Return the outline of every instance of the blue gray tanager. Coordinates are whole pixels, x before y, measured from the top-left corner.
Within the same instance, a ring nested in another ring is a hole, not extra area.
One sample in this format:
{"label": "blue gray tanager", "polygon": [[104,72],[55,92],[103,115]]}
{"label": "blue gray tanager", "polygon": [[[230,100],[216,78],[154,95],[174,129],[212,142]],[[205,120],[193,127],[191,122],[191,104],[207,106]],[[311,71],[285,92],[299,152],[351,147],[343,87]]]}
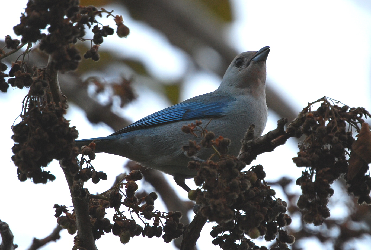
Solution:
{"label": "blue gray tanager", "polygon": [[[201,121],[203,125],[207,125],[207,130],[215,133],[215,135],[230,139],[229,153],[237,156],[241,147],[241,140],[250,125],[255,124],[255,136],[260,136],[265,127],[267,119],[267,110],[265,89],[266,73],[266,60],[270,50],[269,45],[257,51],[244,52],[234,58],[225,73],[219,88],[212,92],[192,98],[152,114],[106,137],[102,137],[76,141],[76,145],[80,147],[94,140],[97,153],[102,152],[123,156],[135,161],[144,166],[160,170],[173,176],[177,183],[185,189],[190,190],[184,183],[185,178],[191,178],[197,174],[186,166],[191,159],[182,149],[183,146],[188,145],[190,140],[195,140],[199,142],[202,138],[196,138],[189,134],[183,133],[181,127],[197,120]],[[213,154],[212,149],[202,148],[194,157],[205,160]]]}

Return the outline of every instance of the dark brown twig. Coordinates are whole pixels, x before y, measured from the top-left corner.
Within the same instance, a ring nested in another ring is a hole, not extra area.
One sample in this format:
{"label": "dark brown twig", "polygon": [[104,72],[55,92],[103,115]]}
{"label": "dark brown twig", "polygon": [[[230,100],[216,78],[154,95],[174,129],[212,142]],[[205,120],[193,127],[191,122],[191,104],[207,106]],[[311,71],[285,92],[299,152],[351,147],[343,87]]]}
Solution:
{"label": "dark brown twig", "polygon": [[200,235],[200,233],[202,229],[207,221],[207,218],[202,215],[201,214],[201,213],[196,214],[196,215],[193,220],[186,229],[183,235],[183,240],[180,249],[183,250],[190,250],[194,249],[197,241]]}
{"label": "dark brown twig", "polygon": [[58,106],[61,101],[61,97],[62,95],[59,84],[58,79],[58,73],[56,69],[55,68],[55,64],[53,61],[51,56],[49,56],[49,59],[46,70],[47,76],[48,77],[50,90],[52,94],[53,100],[57,106]]}
{"label": "dark brown twig", "polygon": [[284,144],[290,136],[285,132],[284,127],[287,122],[287,118],[281,118],[277,123],[277,128],[271,131],[264,135],[254,139],[251,139],[253,132],[253,127],[250,127],[248,131],[246,132],[245,137],[242,141],[242,145],[241,150],[237,158],[244,162],[248,165],[260,154],[266,152],[271,152],[277,147]]}
{"label": "dark brown twig", "polygon": [[40,248],[45,245],[49,243],[49,242],[56,241],[59,239],[60,239],[60,234],[59,234],[62,229],[63,231],[63,228],[61,226],[57,225],[55,229],[52,232],[52,233],[43,239],[40,239],[34,238],[32,244],[29,249],[30,250],[35,250]]}
{"label": "dark brown twig", "polygon": [[1,60],[15,53],[25,46],[26,44],[27,43],[23,43],[19,45],[19,47],[18,45],[16,49],[12,49],[12,50],[4,54],[0,55],[0,60]]}
{"label": "dark brown twig", "polygon": [[0,247],[1,250],[13,250],[17,248],[18,246],[13,243],[14,237],[13,233],[12,233],[8,224],[7,223],[0,220],[0,233],[2,240]]}
{"label": "dark brown twig", "polygon": [[79,184],[74,182],[73,176],[68,169],[62,166],[62,161],[59,162],[64,172],[70,191],[71,196],[76,218],[76,222],[78,242],[79,246],[84,248],[93,250],[97,249],[96,247],[94,238],[92,232],[92,227],[89,214],[89,199],[88,195],[87,190],[83,189]]}

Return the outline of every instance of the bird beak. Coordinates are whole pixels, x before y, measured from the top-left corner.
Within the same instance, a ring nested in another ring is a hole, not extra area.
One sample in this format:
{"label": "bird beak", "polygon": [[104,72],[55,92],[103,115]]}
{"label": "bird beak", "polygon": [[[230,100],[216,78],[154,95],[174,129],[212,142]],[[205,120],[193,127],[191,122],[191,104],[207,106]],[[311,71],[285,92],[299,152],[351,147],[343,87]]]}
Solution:
{"label": "bird beak", "polygon": [[255,62],[262,61],[266,61],[267,58],[270,51],[270,47],[268,46],[266,46],[262,48],[257,52],[256,53],[252,60],[253,61],[257,61]]}

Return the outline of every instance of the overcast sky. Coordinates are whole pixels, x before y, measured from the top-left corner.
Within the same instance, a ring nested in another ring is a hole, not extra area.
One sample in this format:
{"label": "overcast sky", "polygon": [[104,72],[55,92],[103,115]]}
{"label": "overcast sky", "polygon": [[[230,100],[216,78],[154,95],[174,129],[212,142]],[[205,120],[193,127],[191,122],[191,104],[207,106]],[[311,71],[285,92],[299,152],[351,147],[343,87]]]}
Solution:
{"label": "overcast sky", "polygon": [[[268,44],[271,48],[267,63],[268,81],[288,99],[298,112],[309,103],[325,96],[339,100],[351,107],[364,107],[371,111],[370,90],[370,61],[371,7],[355,4],[362,1],[340,0],[285,1],[267,0],[254,1],[234,0],[233,8],[237,18],[226,34],[220,34],[229,38],[230,42],[239,51],[256,50]],[[56,162],[50,167],[57,176],[57,180],[46,185],[35,185],[29,181],[20,184],[16,176],[16,170],[10,158],[12,154],[11,125],[18,122],[16,115],[21,112],[21,103],[27,90],[9,89],[9,93],[5,94],[0,93],[0,104],[2,116],[0,139],[1,143],[0,172],[0,194],[2,206],[0,206],[0,219],[10,224],[15,236],[15,241],[22,250],[30,246],[33,237],[42,238],[49,234],[55,226],[53,203],[71,205],[67,186]],[[113,38],[113,42],[118,42],[132,56],[143,57],[150,62],[152,72],[164,78],[177,78],[186,69],[185,56],[180,52],[169,45],[166,39],[146,26],[133,23],[124,10],[115,10],[115,14],[122,14],[126,23],[131,29],[131,35],[125,40]],[[296,155],[295,141],[281,147],[267,157],[261,156],[256,161],[264,166],[269,180],[275,180],[280,176],[290,174],[298,177],[301,173],[301,169],[295,168],[290,159]],[[15,37],[11,28],[19,22],[19,17],[26,4],[24,0],[2,2],[0,38],[9,34]],[[122,112],[135,120],[169,105],[152,94],[148,93],[143,96],[127,110]],[[187,98],[216,89],[221,79],[214,75],[204,72],[189,77],[189,88],[183,98]],[[79,135],[83,138],[108,135],[112,132],[105,126],[90,126],[79,109],[72,106],[67,117],[78,128],[85,128]],[[108,188],[117,174],[121,172],[121,168],[105,169],[110,179],[106,182],[88,186],[94,192],[99,192]],[[62,238],[58,243],[49,245],[43,249],[71,249],[73,238],[63,231]],[[122,246],[117,237],[104,236],[97,243],[98,248],[103,249],[109,244],[110,248]],[[119,166],[126,160],[120,156],[97,156],[95,166],[102,166],[107,158]],[[211,245],[211,238],[205,229],[199,249],[220,249]],[[165,244],[161,238],[148,240],[151,245],[156,244],[163,249],[173,249],[172,244]],[[278,117],[270,112],[267,130],[274,128]],[[141,46],[141,42],[149,38],[153,39],[152,46]],[[316,243],[308,241],[303,249],[317,248]],[[143,244],[143,237],[138,237],[128,244]],[[370,245],[370,237],[362,245],[354,248],[366,250],[366,244]],[[144,104],[143,100],[148,100],[149,94],[155,105]],[[192,88],[192,84],[202,85],[204,88]],[[333,214],[340,216],[342,212],[338,211]],[[179,188],[179,192],[185,199],[185,195]]]}

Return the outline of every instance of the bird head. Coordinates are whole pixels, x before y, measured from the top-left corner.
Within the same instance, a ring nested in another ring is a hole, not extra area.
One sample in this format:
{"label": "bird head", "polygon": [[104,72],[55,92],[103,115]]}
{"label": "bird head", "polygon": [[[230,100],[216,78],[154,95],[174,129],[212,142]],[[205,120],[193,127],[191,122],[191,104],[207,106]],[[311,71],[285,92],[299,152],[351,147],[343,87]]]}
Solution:
{"label": "bird head", "polygon": [[242,94],[249,93],[255,95],[262,94],[261,91],[263,91],[265,96],[266,67],[266,60],[270,51],[270,46],[266,46],[257,51],[252,51],[244,52],[237,56],[233,60],[224,74],[222,82],[219,88],[220,91],[236,92],[236,94],[240,93]]}

